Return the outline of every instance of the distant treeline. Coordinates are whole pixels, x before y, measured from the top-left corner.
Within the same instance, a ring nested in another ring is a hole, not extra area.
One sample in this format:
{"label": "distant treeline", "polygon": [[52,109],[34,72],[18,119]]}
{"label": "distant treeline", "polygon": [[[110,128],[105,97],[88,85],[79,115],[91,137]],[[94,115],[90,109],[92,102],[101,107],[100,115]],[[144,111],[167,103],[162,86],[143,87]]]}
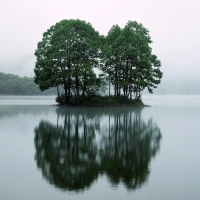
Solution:
{"label": "distant treeline", "polygon": [[38,85],[34,83],[33,78],[27,77],[20,77],[16,75],[11,74],[7,74],[0,72],[0,95],[56,95],[56,89],[50,89],[43,92],[40,90]]}

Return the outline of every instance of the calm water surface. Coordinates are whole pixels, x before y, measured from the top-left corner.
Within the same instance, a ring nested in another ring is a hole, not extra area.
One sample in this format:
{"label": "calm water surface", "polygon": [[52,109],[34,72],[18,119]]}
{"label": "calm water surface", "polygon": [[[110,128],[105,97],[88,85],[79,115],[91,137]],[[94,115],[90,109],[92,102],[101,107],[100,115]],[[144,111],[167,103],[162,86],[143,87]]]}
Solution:
{"label": "calm water surface", "polygon": [[59,200],[70,199],[74,200],[83,199],[91,200],[96,199],[131,199],[144,200],[148,199],[157,200],[195,200],[200,199],[200,122],[200,96],[143,96],[144,103],[153,106],[142,108],[60,108],[53,106],[55,97],[30,97],[0,96],[0,200],[34,200],[55,199]]}

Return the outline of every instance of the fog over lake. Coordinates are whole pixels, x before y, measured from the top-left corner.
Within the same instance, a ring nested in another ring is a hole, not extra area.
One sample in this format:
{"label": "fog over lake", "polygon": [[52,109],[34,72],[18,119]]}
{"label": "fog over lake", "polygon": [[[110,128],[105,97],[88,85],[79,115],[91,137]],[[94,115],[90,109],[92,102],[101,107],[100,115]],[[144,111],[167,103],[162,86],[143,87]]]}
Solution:
{"label": "fog over lake", "polygon": [[157,200],[195,200],[200,199],[200,162],[199,155],[200,133],[200,68],[200,61],[199,57],[200,47],[200,22],[200,0],[183,1],[179,0],[154,0],[150,1],[140,0],[133,1],[129,0],[119,1],[94,0],[58,1],[20,0],[15,1],[3,0],[0,7],[0,29],[1,33],[0,42],[0,72],[13,74],[23,77],[33,77],[36,58],[34,54],[38,43],[42,38],[44,32],[56,23],[64,19],[79,19],[91,23],[95,30],[105,36],[113,25],[118,24],[122,29],[128,21],[136,21],[148,29],[152,41],[151,45],[152,53],[156,55],[162,64],[160,69],[163,73],[163,77],[153,95],[149,95],[145,90],[142,97],[143,102],[151,107],[137,108],[82,108],[56,107],[55,96],[0,96],[0,199],[7,200],[51,200],[78,199],[97,200],[108,199],[115,200],[128,199],[144,200],[148,199]]}
{"label": "fog over lake", "polygon": [[196,0],[191,0],[190,2],[179,0],[174,1],[170,0],[158,1],[160,0],[146,1],[145,0],[135,1],[127,0],[118,2],[114,1],[96,0],[98,1],[86,0],[68,1],[58,0],[57,2],[51,1],[46,2],[42,1],[29,1],[19,0],[14,3],[11,1],[3,1],[0,8],[1,25],[0,28],[1,31],[0,46],[4,48],[0,48],[0,72],[16,74],[16,75],[34,77],[33,71],[35,63],[34,53],[37,47],[37,43],[42,39],[42,34],[51,26],[63,19],[80,19],[91,23],[94,28],[101,34],[106,35],[110,29],[115,23],[122,27],[130,20],[139,22],[150,31],[149,34],[153,42],[151,45],[153,53],[158,56],[162,63],[161,71],[163,72],[163,77],[160,84],[155,92],[157,94],[200,94],[199,76],[200,72],[199,70],[200,62],[199,56],[200,48],[200,29],[199,22],[200,14],[199,9],[200,5],[200,1]]}

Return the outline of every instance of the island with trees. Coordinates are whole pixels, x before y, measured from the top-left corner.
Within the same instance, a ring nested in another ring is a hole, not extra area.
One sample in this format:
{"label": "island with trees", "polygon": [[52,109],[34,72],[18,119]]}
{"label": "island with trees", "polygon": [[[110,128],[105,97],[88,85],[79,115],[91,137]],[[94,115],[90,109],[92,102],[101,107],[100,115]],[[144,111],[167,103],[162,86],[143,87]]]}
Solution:
{"label": "island with trees", "polygon": [[[153,54],[150,45],[152,42],[147,29],[135,21],[129,21],[123,29],[117,25],[113,25],[106,36],[100,35],[92,26],[90,23],[77,19],[71,19],[69,20],[63,20],[50,27],[47,31],[43,33],[43,39],[37,44],[37,48],[35,52],[36,60],[34,71],[35,75],[34,80],[41,90],[44,91],[50,88],[57,88],[57,96],[56,101],[61,105],[103,106],[133,106],[142,105],[142,90],[147,89],[151,94],[161,81],[163,73],[160,71],[161,63],[157,56]],[[105,95],[105,90],[108,93]]]}

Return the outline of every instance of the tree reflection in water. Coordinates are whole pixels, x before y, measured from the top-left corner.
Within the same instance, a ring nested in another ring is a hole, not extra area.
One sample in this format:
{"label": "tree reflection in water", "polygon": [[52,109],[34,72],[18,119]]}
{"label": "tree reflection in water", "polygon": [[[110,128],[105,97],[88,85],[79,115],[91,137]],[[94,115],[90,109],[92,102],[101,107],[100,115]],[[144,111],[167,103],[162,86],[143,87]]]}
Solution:
{"label": "tree reflection in water", "polygon": [[149,166],[151,159],[158,152],[161,135],[160,129],[156,125],[151,119],[146,123],[141,117],[141,109],[130,109],[125,108],[117,109],[106,109],[90,108],[86,109],[70,108],[57,108],[57,121],[54,125],[50,122],[42,120],[35,129],[35,141],[36,153],[35,158],[38,166],[42,171],[44,177],[52,184],[62,189],[79,191],[91,186],[92,182],[97,179],[99,174],[107,174],[111,182],[116,185],[123,182],[128,189],[135,189],[141,187],[143,183],[147,180],[149,173]]}

